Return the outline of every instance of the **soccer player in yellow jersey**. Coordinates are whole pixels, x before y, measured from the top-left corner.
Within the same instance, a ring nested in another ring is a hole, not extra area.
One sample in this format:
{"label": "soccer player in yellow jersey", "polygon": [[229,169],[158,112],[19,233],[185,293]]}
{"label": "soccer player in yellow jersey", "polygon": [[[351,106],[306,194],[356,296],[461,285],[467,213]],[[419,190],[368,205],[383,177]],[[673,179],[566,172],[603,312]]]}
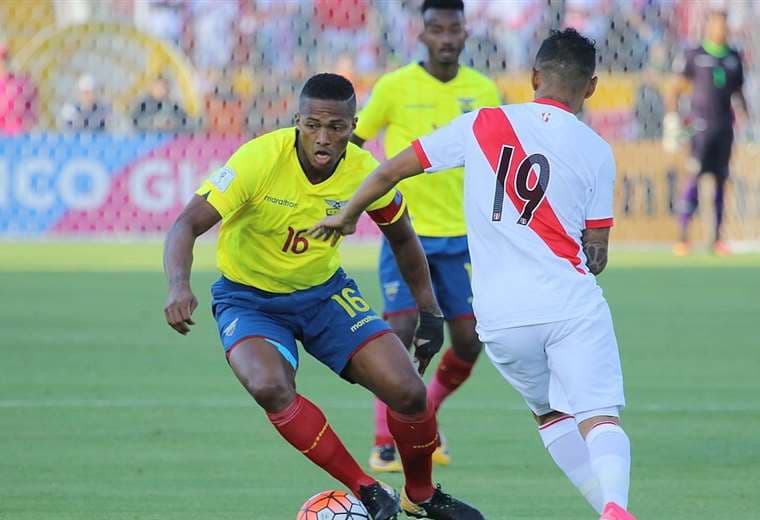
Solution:
{"label": "soccer player in yellow jersey", "polygon": [[[221,220],[216,260],[223,276],[212,286],[212,309],[229,364],[237,377],[285,440],[347,487],[363,502],[374,520],[397,518],[400,496],[365,473],[334,433],[321,410],[296,391],[295,379],[298,361],[297,339],[307,352],[344,378],[367,388],[389,406],[388,422],[403,462],[406,480],[402,499],[424,518],[478,520],[484,517],[475,509],[432,486],[431,457],[437,443],[437,428],[434,408],[427,403],[425,387],[400,340],[370,308],[353,281],[342,271],[336,245],[310,239],[304,232],[314,221],[338,211],[377,163],[369,153],[348,142],[355,125],[356,102],[353,86],[343,76],[321,73],[309,79],[302,90],[295,128],[280,129],[247,142],[201,186],[174,224],[166,239],[164,263],[170,289],[165,309],[166,322],[183,335],[188,333],[197,303],[189,284],[194,240]],[[420,324],[414,337],[421,372],[443,342],[443,318],[434,294],[424,253],[409,221],[401,194],[393,191],[368,208],[369,215],[381,226],[420,311]]]}
{"label": "soccer player in yellow jersey", "polygon": [[[410,64],[380,78],[374,88],[368,103],[360,113],[352,141],[360,146],[384,129],[385,156],[392,157],[418,138],[446,125],[461,114],[485,106],[500,105],[500,96],[494,83],[474,70],[458,63],[466,38],[462,0],[425,0],[422,7],[424,29],[419,39],[427,46],[427,60]],[[436,408],[468,378],[481,349],[475,330],[469,274],[470,265],[463,208],[463,170],[459,168],[447,174],[431,179],[416,177],[405,180],[398,186],[408,205],[414,229],[420,237],[429,264],[435,291],[449,327],[452,345],[445,353],[428,388],[428,396]],[[384,316],[406,346],[411,346],[417,315],[415,300],[395,261],[388,241],[383,241],[379,270],[384,303]],[[375,406],[375,443],[370,456],[370,467],[377,472],[398,472],[401,468],[386,419],[385,405],[378,399]],[[445,465],[451,461],[444,440],[434,454],[433,461]]]}

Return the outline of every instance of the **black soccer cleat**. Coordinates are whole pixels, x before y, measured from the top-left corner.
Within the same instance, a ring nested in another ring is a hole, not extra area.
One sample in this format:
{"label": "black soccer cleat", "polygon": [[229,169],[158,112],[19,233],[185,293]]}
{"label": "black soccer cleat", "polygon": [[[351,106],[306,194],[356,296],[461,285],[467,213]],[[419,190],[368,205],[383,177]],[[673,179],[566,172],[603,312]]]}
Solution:
{"label": "black soccer cleat", "polygon": [[478,510],[442,491],[439,483],[433,495],[427,502],[419,504],[413,502],[407,497],[405,489],[402,491],[401,502],[401,506],[403,510],[408,516],[416,518],[427,518],[437,520],[486,520]]}
{"label": "black soccer cleat", "polygon": [[379,482],[376,482],[369,486],[361,486],[359,490],[359,498],[364,505],[373,520],[393,520],[397,519],[397,514],[401,512],[399,495],[394,489]]}

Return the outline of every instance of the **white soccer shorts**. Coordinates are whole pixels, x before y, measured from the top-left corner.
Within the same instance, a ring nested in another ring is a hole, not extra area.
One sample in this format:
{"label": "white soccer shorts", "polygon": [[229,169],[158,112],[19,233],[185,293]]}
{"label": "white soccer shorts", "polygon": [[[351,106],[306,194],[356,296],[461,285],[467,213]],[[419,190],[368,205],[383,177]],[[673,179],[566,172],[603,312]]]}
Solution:
{"label": "white soccer shorts", "polygon": [[540,416],[555,410],[574,415],[589,411],[610,408],[622,408],[625,403],[620,358],[611,315],[606,301],[602,300],[592,311],[580,317],[557,322],[509,328],[481,334],[487,355],[500,373],[521,395],[533,412]]}

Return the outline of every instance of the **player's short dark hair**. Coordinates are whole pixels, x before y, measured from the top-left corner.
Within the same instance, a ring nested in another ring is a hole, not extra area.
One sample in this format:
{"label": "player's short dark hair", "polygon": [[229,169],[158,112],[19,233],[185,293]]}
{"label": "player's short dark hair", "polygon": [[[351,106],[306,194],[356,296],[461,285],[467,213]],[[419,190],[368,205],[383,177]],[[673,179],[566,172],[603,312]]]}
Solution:
{"label": "player's short dark hair", "polygon": [[355,90],[351,82],[346,78],[340,75],[332,73],[320,73],[310,77],[306,82],[303,87],[300,94],[301,99],[307,98],[324,100],[345,101],[353,102],[354,106],[356,102]]}
{"label": "player's short dark hair", "polygon": [[458,11],[464,12],[464,4],[463,0],[424,0],[420,11],[424,14],[427,10],[432,9],[457,10]]}
{"label": "player's short dark hair", "polygon": [[560,31],[554,29],[542,43],[535,58],[535,69],[539,70],[554,76],[569,88],[576,90],[583,87],[594,75],[597,62],[595,41],[584,36],[571,27]]}

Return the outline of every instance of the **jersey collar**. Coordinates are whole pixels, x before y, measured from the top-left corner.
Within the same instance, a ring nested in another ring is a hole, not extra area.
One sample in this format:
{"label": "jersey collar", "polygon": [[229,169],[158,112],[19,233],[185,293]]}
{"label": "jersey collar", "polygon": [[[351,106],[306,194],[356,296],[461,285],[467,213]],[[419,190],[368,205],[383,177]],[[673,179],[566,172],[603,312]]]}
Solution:
{"label": "jersey collar", "polygon": [[533,100],[534,103],[544,104],[556,107],[566,111],[572,114],[573,113],[570,107],[558,101],[552,99],[546,98],[538,98]]}
{"label": "jersey collar", "polygon": [[729,51],[729,46],[724,44],[719,44],[706,39],[702,43],[703,50],[710,55],[715,58],[720,59],[728,55]]}
{"label": "jersey collar", "polygon": [[439,85],[449,86],[455,82],[461,77],[462,65],[459,63],[457,73],[450,81],[444,82],[439,79],[431,74],[425,67],[423,61],[417,61],[416,64],[418,68],[422,71],[425,76],[434,82]]}

